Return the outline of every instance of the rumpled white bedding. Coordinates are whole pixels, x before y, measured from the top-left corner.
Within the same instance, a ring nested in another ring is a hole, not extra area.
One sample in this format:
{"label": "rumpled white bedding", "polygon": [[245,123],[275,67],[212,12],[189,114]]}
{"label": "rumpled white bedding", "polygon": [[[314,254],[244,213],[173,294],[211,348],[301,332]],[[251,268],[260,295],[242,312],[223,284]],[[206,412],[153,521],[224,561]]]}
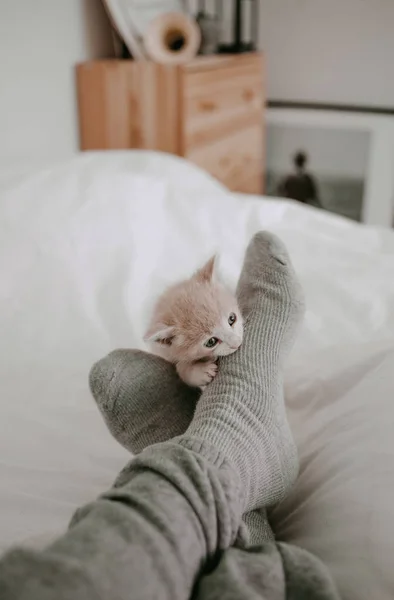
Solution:
{"label": "rumpled white bedding", "polygon": [[[306,292],[307,308],[305,323],[290,361],[287,380],[287,397],[297,439],[302,437],[303,418],[308,419],[301,398],[306,385],[320,394],[318,402],[325,402],[318,356],[330,374],[330,395],[341,395],[361,379],[378,352],[388,352],[394,345],[394,234],[387,230],[370,229],[327,213],[282,200],[230,194],[213,179],[180,159],[148,152],[90,153],[37,173],[0,178],[0,548],[30,538],[64,529],[75,507],[90,500],[108,487],[129,456],[108,434],[88,391],[88,372],[93,362],[115,347],[144,347],[141,340],[152,303],[166,284],[189,274],[213,252],[219,252],[222,276],[233,286],[237,279],[246,245],[255,231],[266,228],[277,233],[287,245]],[[336,381],[336,375],[347,371],[346,387],[342,376]],[[392,424],[394,408],[385,417]]]}

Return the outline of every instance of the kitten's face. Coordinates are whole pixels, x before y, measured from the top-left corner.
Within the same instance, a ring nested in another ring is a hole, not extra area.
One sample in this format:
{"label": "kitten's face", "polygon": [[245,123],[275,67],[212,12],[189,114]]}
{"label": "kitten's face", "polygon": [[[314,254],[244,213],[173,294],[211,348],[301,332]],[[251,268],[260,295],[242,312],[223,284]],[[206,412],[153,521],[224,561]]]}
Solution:
{"label": "kitten's face", "polygon": [[236,351],[242,343],[243,331],[243,320],[235,296],[213,278],[214,257],[205,266],[189,279],[171,287],[159,298],[154,311],[150,326],[144,339],[153,345],[152,350],[173,362],[191,362],[202,359],[214,360],[218,357],[228,355]]}

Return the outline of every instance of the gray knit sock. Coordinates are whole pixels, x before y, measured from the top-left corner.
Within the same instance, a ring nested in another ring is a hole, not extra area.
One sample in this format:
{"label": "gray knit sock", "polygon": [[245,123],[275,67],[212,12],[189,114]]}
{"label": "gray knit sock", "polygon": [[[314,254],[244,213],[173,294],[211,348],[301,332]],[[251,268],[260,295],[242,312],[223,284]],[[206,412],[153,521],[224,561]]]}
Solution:
{"label": "gray knit sock", "polygon": [[112,352],[93,366],[90,373],[90,387],[94,398],[108,428],[117,441],[133,454],[137,454],[150,445],[166,441],[185,432],[191,421],[197,401],[201,393],[198,389],[187,386],[179,377],[173,365],[158,356],[137,350],[121,349]]}
{"label": "gray knit sock", "polygon": [[238,287],[238,296],[241,309],[246,318],[243,344],[238,351],[220,361],[218,374],[212,382],[202,393],[190,426],[179,442],[192,448],[194,443],[205,442],[213,446],[231,461],[239,473],[244,491],[244,506],[246,511],[259,507],[269,507],[282,499],[298,474],[298,462],[296,449],[286,417],[283,394],[283,371],[284,361],[292,346],[304,310],[303,295],[286,250],[281,241],[272,234],[261,232],[254,236],[248,247]]}
{"label": "gray knit sock", "polygon": [[[90,374],[90,387],[94,398],[108,428],[116,440],[133,454],[137,454],[150,445],[169,440],[184,433],[191,421],[201,391],[188,386],[179,378],[173,365],[161,358],[143,351],[123,349],[114,351],[96,363],[92,368]],[[243,516],[243,526],[240,530],[236,543],[238,547],[256,546],[274,538],[264,510],[255,510]]]}

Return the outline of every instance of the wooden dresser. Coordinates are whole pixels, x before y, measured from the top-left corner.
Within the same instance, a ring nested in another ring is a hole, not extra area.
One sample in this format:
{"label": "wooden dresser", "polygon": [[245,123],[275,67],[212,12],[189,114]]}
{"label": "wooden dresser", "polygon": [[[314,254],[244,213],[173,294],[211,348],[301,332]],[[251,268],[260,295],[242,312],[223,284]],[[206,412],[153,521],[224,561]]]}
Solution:
{"label": "wooden dresser", "polygon": [[264,63],[262,54],[255,53],[240,55],[223,55],[197,58],[185,66],[167,66],[145,61],[108,60],[87,62],[77,66],[77,79],[81,150],[137,148],[164,151],[185,157],[206,170],[232,190],[248,193],[262,193],[264,166]]}

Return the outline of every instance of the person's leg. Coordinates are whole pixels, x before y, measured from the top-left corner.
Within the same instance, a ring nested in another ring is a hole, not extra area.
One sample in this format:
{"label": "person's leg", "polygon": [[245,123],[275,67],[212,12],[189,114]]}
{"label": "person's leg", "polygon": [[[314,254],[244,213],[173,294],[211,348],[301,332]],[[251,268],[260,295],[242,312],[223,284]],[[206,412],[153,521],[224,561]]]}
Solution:
{"label": "person's leg", "polygon": [[[281,373],[283,360],[294,337],[303,307],[297,282],[284,247],[269,234],[257,234],[249,246],[243,268],[244,304],[247,320],[243,346],[238,352],[222,360],[218,376],[202,395],[189,429],[180,438],[144,450],[121,474],[115,487],[90,506],[82,509],[69,532],[42,553],[14,550],[4,557],[0,565],[0,596],[6,600],[13,598],[34,600],[69,598],[74,600],[106,597],[125,598],[170,598],[174,600],[188,598],[198,575],[218,557],[218,552],[231,546],[237,533],[242,512],[282,495],[283,478],[267,477],[261,470],[272,458],[277,460],[278,468],[293,461],[292,457],[283,456],[277,440],[278,428],[282,427],[282,411],[272,407],[274,396],[281,393]],[[272,492],[265,488],[273,485]]]}
{"label": "person's leg", "polygon": [[[90,373],[90,387],[99,409],[110,431],[116,440],[133,454],[138,454],[148,446],[171,439],[184,433],[190,424],[201,391],[186,385],[179,377],[174,366],[162,358],[140,350],[120,349],[112,352],[94,365]],[[242,516],[244,526],[240,527],[235,544],[240,547],[259,544],[274,539],[274,535],[268,522],[265,509],[257,509]]]}
{"label": "person's leg", "polygon": [[189,445],[186,440],[180,444],[168,442],[151,447],[138,456],[122,471],[114,487],[90,505],[79,510],[69,531],[44,550],[16,549],[9,551],[0,561],[0,600],[95,600],[107,598],[121,600],[157,600],[184,600],[190,597],[197,577],[206,569],[211,569],[219,551],[231,546],[236,536],[242,511],[239,475],[215,447],[202,443]]}
{"label": "person's leg", "polygon": [[[200,392],[184,384],[177,375],[173,365],[157,356],[138,350],[116,350],[96,363],[91,371],[90,382],[92,393],[108,427],[116,439],[134,454],[141,452],[146,446],[169,439],[183,433],[191,421]],[[334,583],[326,567],[315,557],[300,548],[281,543],[272,543],[273,535],[263,511],[254,510],[243,515],[243,520],[248,530],[252,547],[246,544],[239,534],[234,545],[226,550],[213,570],[200,578],[193,595],[198,600],[212,600],[230,598],[234,600],[270,600],[288,598],[294,600],[340,600]]]}
{"label": "person's leg", "polygon": [[319,559],[302,549],[288,544],[278,543],[266,543],[249,549],[243,549],[231,547],[223,553],[216,567],[212,572],[201,577],[196,587],[194,596],[196,600],[245,600],[341,600],[335,584],[328,570]]}
{"label": "person's leg", "polygon": [[[150,445],[171,439],[184,433],[191,421],[198,399],[201,394],[200,390],[188,386],[179,378],[173,365],[159,357],[140,350],[122,349],[114,351],[99,361],[92,367],[90,375],[90,386],[92,394],[107,425],[115,439],[133,454],[137,454]],[[260,544],[269,540],[274,540],[274,536],[268,522],[265,509],[258,509],[242,516],[245,527],[240,529],[235,545],[242,547]],[[289,489],[293,482],[293,471],[283,473],[284,486]],[[293,438],[283,438],[283,447],[289,445],[293,447]],[[283,429],[282,433],[285,437],[288,433]],[[272,468],[277,469],[276,461]]]}

